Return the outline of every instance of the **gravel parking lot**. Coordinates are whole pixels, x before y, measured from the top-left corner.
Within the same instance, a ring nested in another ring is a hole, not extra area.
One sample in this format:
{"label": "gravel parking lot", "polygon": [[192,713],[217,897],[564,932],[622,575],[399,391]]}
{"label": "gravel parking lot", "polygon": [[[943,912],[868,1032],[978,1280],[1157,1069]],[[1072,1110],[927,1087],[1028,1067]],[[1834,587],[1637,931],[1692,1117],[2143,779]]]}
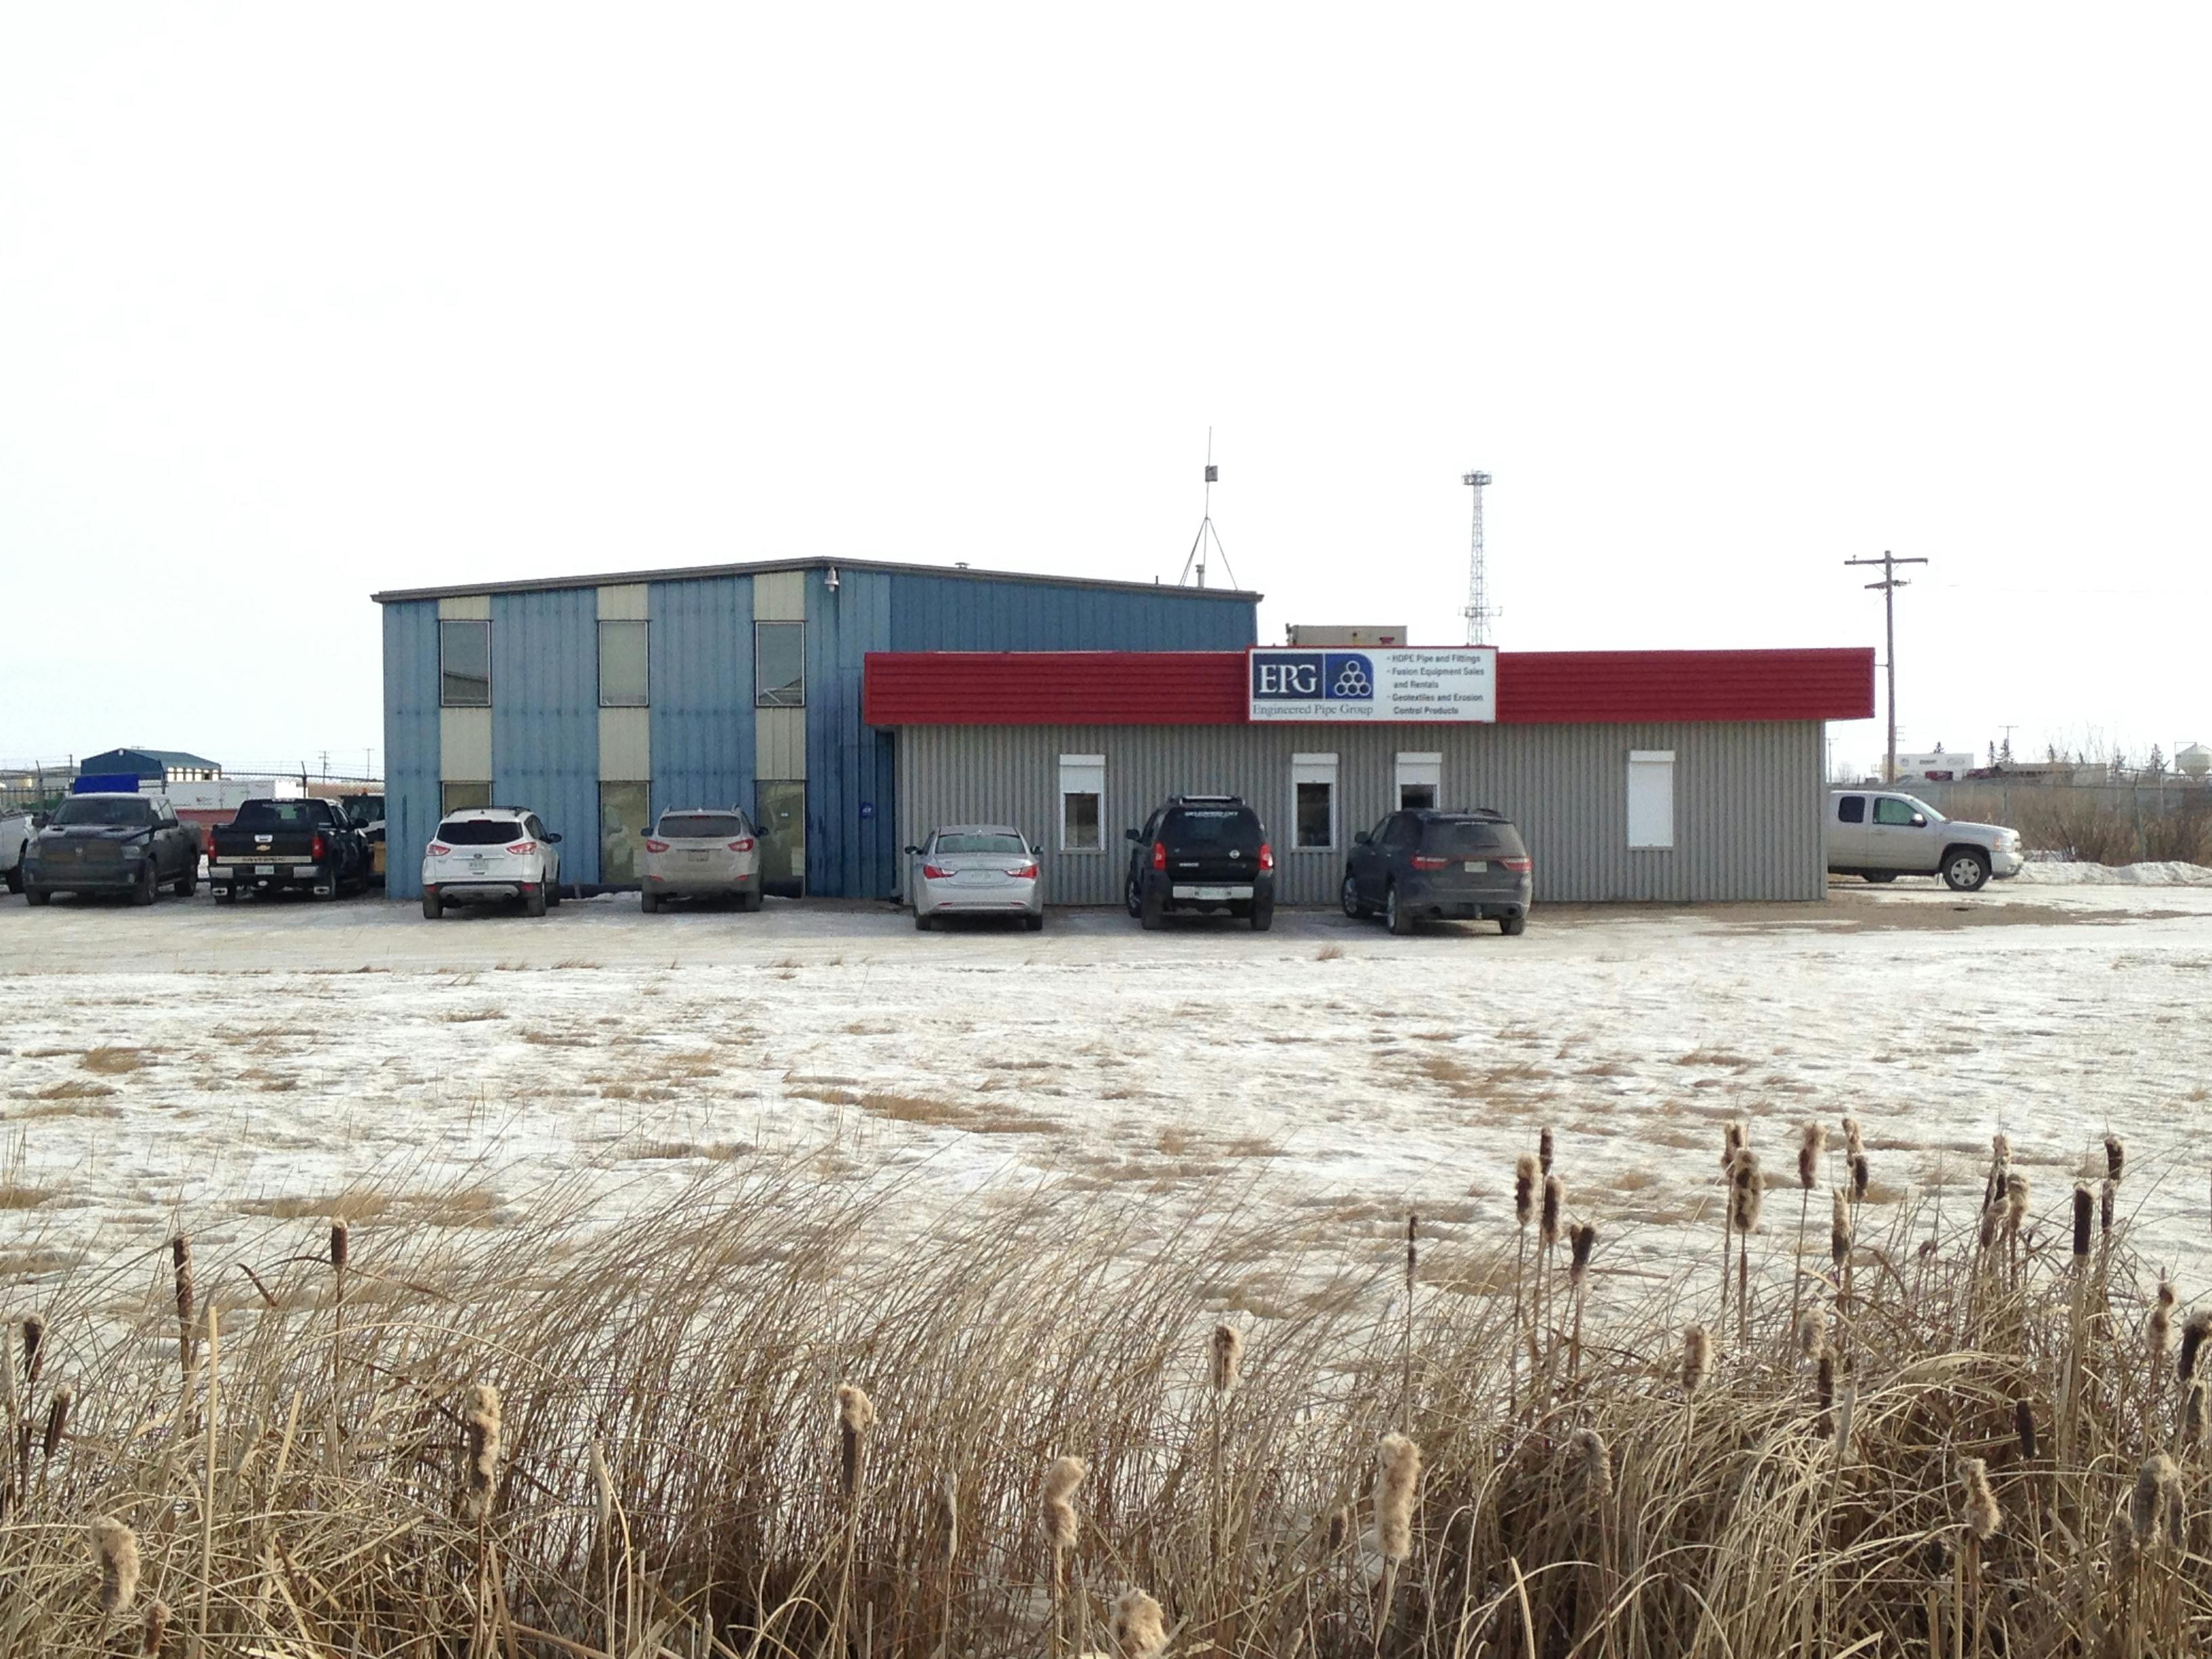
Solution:
{"label": "gravel parking lot", "polygon": [[[191,1225],[211,1239],[247,1218],[401,1212],[438,1224],[511,1225],[531,1218],[551,1190],[591,1192],[607,1213],[646,1204],[700,1172],[781,1154],[815,1157],[823,1179],[907,1182],[919,1217],[1010,1180],[1142,1194],[1168,1223],[1238,1202],[1276,1205],[1317,1249],[1384,1254],[1409,1208],[1441,1230],[1510,1227],[1510,1163],[1554,1126],[1573,1209],[1600,1221],[1607,1249],[1664,1263],[1711,1237],[1721,1122],[1743,1115],[1775,1176],[1790,1171],[1799,1121],[1866,1121],[1879,1203],[1941,1185],[1978,1194],[1990,1132],[2004,1130],[2036,1179],[2035,1208],[2055,1218],[2109,1128],[2131,1143],[2128,1202],[2153,1256],[2178,1262],[2207,1235],[2203,1014],[2212,966],[2212,891],[2008,885],[1965,901],[1930,884],[1836,887],[1827,905],[1542,910],[1522,939],[1466,925],[1400,940],[1328,912],[1280,913],[1272,933],[1202,923],[1148,936],[1117,912],[1054,913],[1043,935],[974,928],[922,936],[888,906],[771,903],[763,914],[639,915],[635,897],[568,903],[541,921],[487,912],[426,924],[414,906],[371,899],[339,903],[0,904],[0,1276],[38,1278]],[[1795,1226],[1796,1206],[1776,1204],[1767,1224]]]}

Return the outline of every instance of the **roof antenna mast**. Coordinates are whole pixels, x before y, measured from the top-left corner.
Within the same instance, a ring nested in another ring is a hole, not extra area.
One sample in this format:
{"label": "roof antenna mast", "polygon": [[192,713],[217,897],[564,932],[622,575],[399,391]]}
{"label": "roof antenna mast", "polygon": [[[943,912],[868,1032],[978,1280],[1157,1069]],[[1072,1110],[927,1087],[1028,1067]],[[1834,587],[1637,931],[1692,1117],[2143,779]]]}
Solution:
{"label": "roof antenna mast", "polygon": [[1462,613],[1466,620],[1467,643],[1471,646],[1490,645],[1492,624],[1500,613],[1488,601],[1483,507],[1483,491],[1492,481],[1491,474],[1476,469],[1462,474],[1462,483],[1473,489],[1473,507],[1468,601]]}
{"label": "roof antenna mast", "polygon": [[1194,573],[1196,587],[1204,589],[1207,566],[1206,549],[1209,540],[1233,586],[1236,580],[1210,514],[1211,487],[1218,480],[1218,467],[1212,459],[1212,430],[1209,426],[1204,478],[1205,490],[1203,517],[1178,585],[1190,585]]}

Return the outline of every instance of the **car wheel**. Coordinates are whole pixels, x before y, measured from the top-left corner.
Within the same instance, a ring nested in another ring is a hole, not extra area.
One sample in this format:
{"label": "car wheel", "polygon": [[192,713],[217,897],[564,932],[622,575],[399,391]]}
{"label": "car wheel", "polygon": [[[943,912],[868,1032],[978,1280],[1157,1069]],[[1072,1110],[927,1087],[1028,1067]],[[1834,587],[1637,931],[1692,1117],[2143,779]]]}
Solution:
{"label": "car wheel", "polygon": [[1268,932],[1272,926],[1273,902],[1271,898],[1254,901],[1249,911],[1250,925],[1255,932]]}
{"label": "car wheel", "polygon": [[1394,935],[1407,936],[1413,933],[1413,921],[1411,915],[1401,907],[1397,889],[1394,883],[1385,890],[1384,913],[1388,931]]}
{"label": "car wheel", "polygon": [[441,918],[443,908],[442,901],[434,890],[425,889],[422,897],[422,909],[424,919],[435,921]]}
{"label": "car wheel", "polygon": [[1164,912],[1164,898],[1158,890],[1147,888],[1141,895],[1139,913],[1141,928],[1145,931],[1158,931],[1163,927]]}
{"label": "car wheel", "polygon": [[50,903],[52,896],[49,890],[42,887],[27,883],[23,890],[28,905],[33,908],[44,907]]}
{"label": "car wheel", "polygon": [[1990,863],[1986,854],[1976,848],[1956,848],[1947,855],[1943,872],[1944,880],[1952,890],[1962,892],[1972,892],[1981,888],[1989,878]]}
{"label": "car wheel", "polygon": [[529,886],[524,894],[524,907],[526,915],[532,918],[542,918],[548,911],[544,884],[541,883]]}
{"label": "car wheel", "polygon": [[758,890],[743,891],[739,896],[739,907],[742,911],[751,913],[759,913],[763,905],[763,895]]}
{"label": "car wheel", "polygon": [[926,932],[933,930],[933,918],[917,912],[915,916],[915,926],[917,931]]}
{"label": "car wheel", "polygon": [[1870,884],[1887,884],[1896,879],[1896,872],[1869,872],[1864,873],[1864,879]]}
{"label": "car wheel", "polygon": [[1044,918],[1042,913],[1025,916],[1024,924],[1026,930],[1034,933],[1042,931],[1044,925]]}
{"label": "car wheel", "polygon": [[1518,937],[1525,932],[1526,916],[1499,917],[1499,927],[1502,934],[1510,937]]}
{"label": "car wheel", "polygon": [[557,880],[546,884],[544,889],[549,906],[556,908],[562,901],[562,890],[561,883]]}
{"label": "car wheel", "polygon": [[196,866],[188,866],[174,884],[173,890],[177,897],[189,900],[195,896],[198,884],[198,874]]}
{"label": "car wheel", "polygon": [[645,890],[641,892],[641,908],[643,914],[651,915],[658,913],[660,908],[660,899],[659,895],[648,890]]}
{"label": "car wheel", "polygon": [[8,891],[12,894],[21,894],[25,890],[25,882],[20,865],[11,869],[6,874],[5,882]]}
{"label": "car wheel", "polygon": [[143,907],[152,906],[156,901],[158,891],[156,868],[153,860],[149,857],[142,871],[139,880],[131,896],[131,902],[134,906]]}
{"label": "car wheel", "polygon": [[1125,902],[1128,915],[1133,918],[1140,918],[1142,912],[1142,900],[1139,884],[1133,878],[1127,884],[1125,896]]}
{"label": "car wheel", "polygon": [[1343,911],[1347,917],[1357,920],[1365,918],[1371,911],[1358,899],[1357,880],[1348,870],[1341,887],[1340,900]]}

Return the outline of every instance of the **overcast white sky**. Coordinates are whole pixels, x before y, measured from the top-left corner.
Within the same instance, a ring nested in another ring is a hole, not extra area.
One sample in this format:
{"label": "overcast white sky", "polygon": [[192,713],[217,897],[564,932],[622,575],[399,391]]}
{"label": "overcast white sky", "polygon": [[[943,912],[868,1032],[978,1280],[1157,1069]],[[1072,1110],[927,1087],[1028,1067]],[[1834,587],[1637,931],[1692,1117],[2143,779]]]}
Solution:
{"label": "overcast white sky", "polygon": [[[127,742],[198,750],[236,768],[381,752],[378,588],[818,553],[1173,581],[1196,528],[1206,428],[1217,430],[1216,518],[1239,582],[1265,591],[1263,639],[1293,620],[1406,622],[1423,643],[1461,638],[1469,465],[1488,469],[1492,583],[1509,649],[1878,643],[1880,604],[1839,562],[1892,549],[1936,561],[1900,599],[1905,746],[2101,737],[2136,750],[2212,734],[2205,457],[2212,449],[2205,9],[1452,7],[1306,13],[1275,8],[384,8],[11,6],[0,21],[0,758],[59,757]],[[1877,753],[1873,724],[1836,729],[1839,755]]]}

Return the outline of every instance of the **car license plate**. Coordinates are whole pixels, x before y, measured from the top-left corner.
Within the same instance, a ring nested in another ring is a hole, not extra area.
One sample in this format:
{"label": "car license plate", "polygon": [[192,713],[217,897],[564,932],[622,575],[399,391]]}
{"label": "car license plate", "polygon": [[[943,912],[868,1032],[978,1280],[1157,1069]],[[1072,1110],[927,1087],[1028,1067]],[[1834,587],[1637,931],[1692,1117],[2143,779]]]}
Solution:
{"label": "car license plate", "polygon": [[1202,901],[1220,901],[1245,896],[1244,890],[1222,885],[1198,885],[1192,896]]}
{"label": "car license plate", "polygon": [[471,873],[483,873],[487,867],[484,859],[480,856],[471,858],[470,869]]}
{"label": "car license plate", "polygon": [[1488,867],[1486,860],[1468,860],[1464,861],[1464,872],[1470,873],[1478,873],[1486,872]]}
{"label": "car license plate", "polygon": [[693,849],[686,852],[686,857],[689,861],[695,863],[705,863],[711,856],[711,849]]}
{"label": "car license plate", "polygon": [[264,864],[254,866],[253,873],[257,876],[270,876],[276,874],[276,866]]}

